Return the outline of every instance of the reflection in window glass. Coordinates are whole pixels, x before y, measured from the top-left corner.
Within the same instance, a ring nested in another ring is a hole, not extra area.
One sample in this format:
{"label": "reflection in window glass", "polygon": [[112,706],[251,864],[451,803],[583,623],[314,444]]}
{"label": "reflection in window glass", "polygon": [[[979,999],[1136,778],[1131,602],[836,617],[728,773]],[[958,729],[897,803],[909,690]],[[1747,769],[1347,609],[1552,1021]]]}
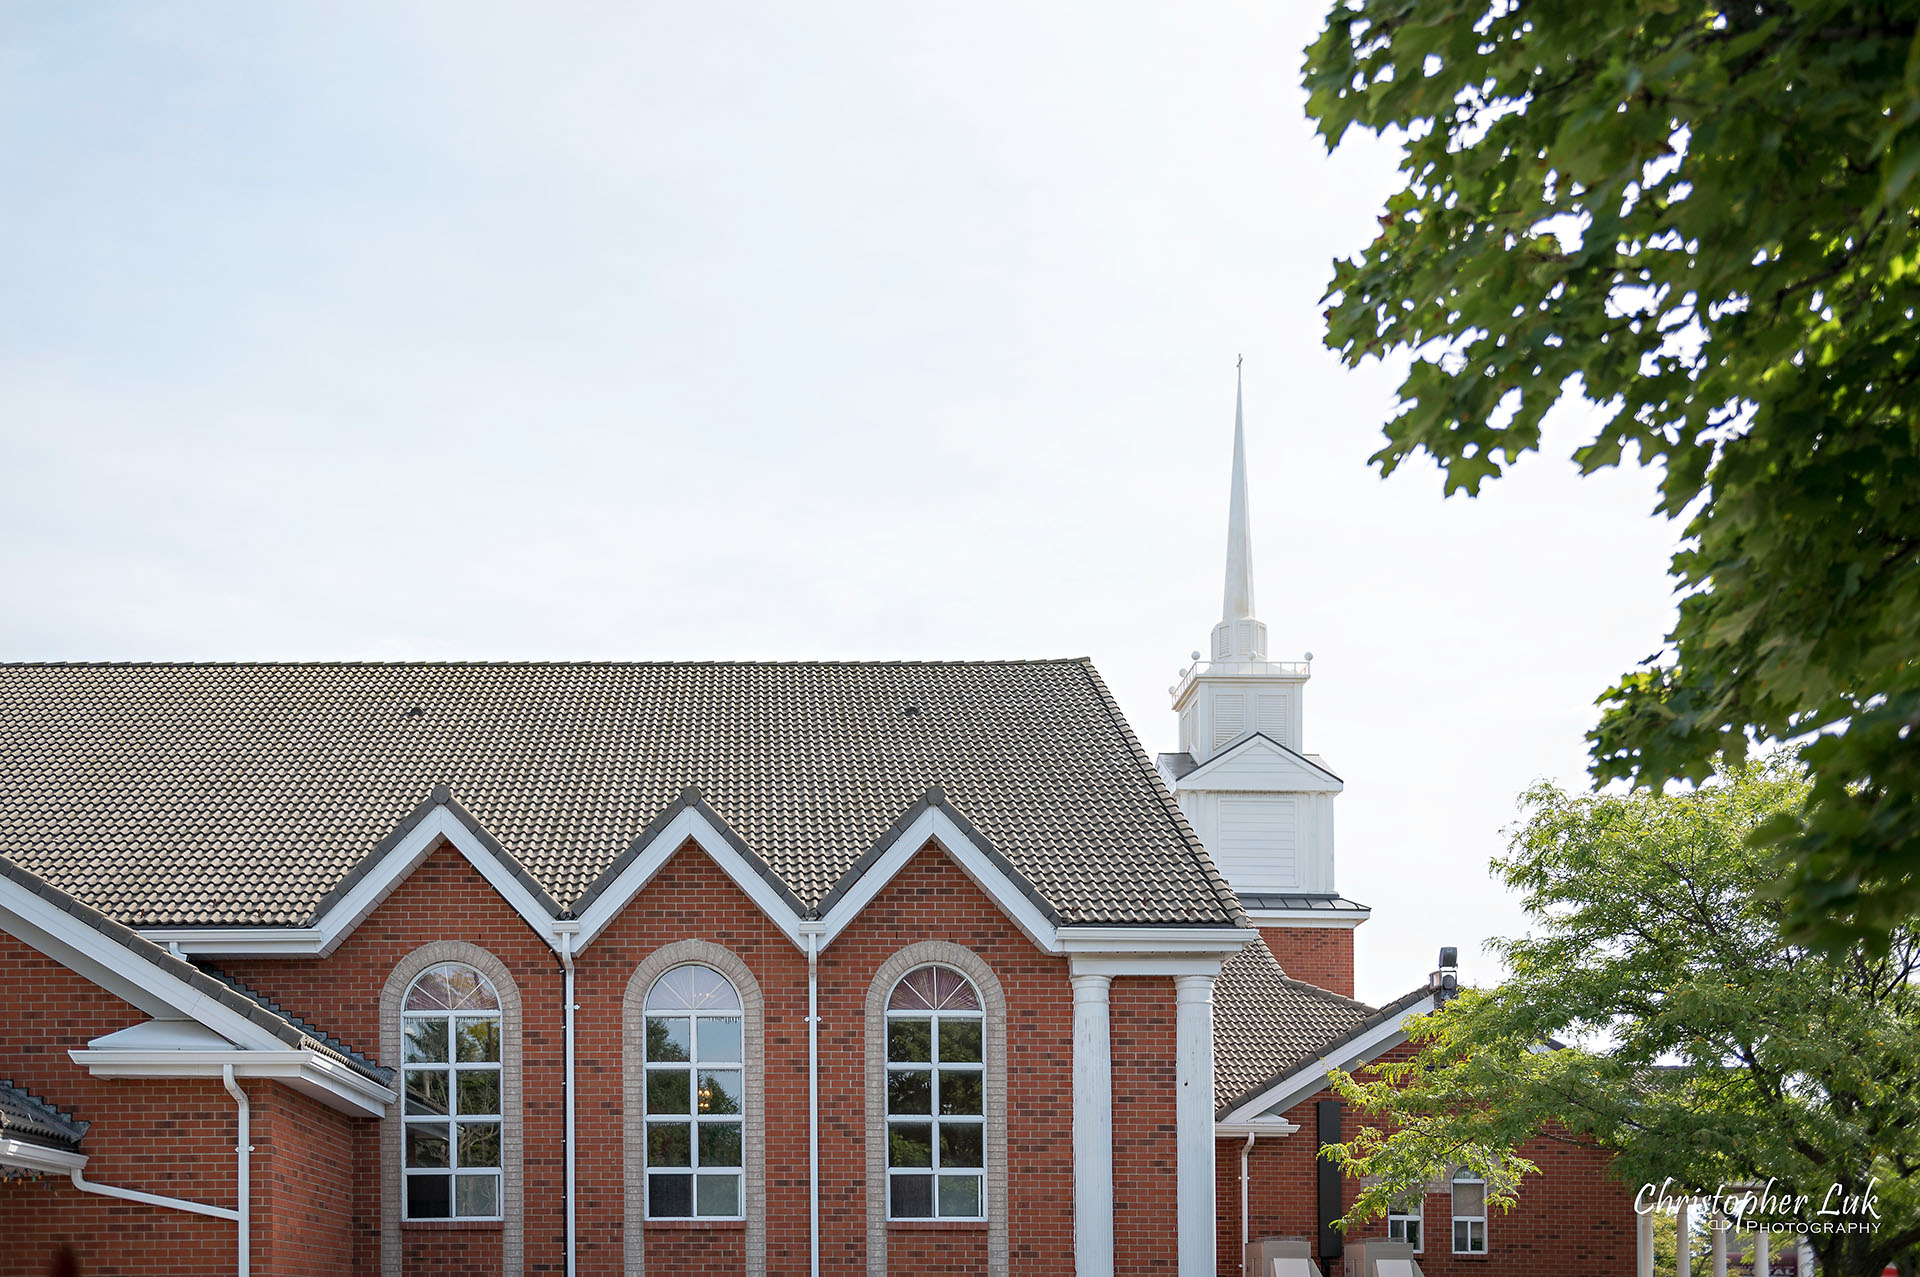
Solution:
{"label": "reflection in window glass", "polygon": [[745,1109],[742,1003],[732,984],[712,968],[689,964],[663,974],[650,989],[645,1004],[644,1041],[646,1149],[646,1214],[651,1219],[743,1218],[743,1117]]}
{"label": "reflection in window glass", "polygon": [[402,1087],[404,1214],[407,1219],[500,1219],[502,1192],[501,1008],[496,992],[480,973],[462,963],[444,963],[428,968],[409,986],[402,1009]]}
{"label": "reflection in window glass", "polygon": [[893,988],[886,1011],[886,1093],[889,1215],[896,1219],[984,1219],[984,1018],[978,993],[972,983],[952,968],[929,964],[910,973]]}

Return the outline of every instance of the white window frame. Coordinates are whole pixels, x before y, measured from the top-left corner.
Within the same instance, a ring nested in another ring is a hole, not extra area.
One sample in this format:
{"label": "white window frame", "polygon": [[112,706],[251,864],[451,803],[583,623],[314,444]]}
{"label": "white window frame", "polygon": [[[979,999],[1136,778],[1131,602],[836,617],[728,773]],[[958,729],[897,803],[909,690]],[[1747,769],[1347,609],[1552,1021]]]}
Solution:
{"label": "white window frame", "polygon": [[[901,976],[887,993],[888,1003],[901,983],[928,966],[943,969],[965,982],[974,993],[975,1011],[941,1011],[926,1009],[886,1010],[884,1019],[887,1038],[881,1045],[887,1085],[882,1089],[887,1135],[885,1146],[891,1151],[891,1129],[897,1124],[925,1124],[931,1127],[931,1167],[892,1167],[890,1155],[886,1159],[886,1217],[889,1222],[982,1222],[990,1217],[988,1151],[986,1054],[988,1029],[985,998],[977,982],[962,971],[944,962],[919,963]],[[941,1214],[939,1201],[940,1153],[940,1128],[942,1124],[979,1126],[982,1155],[980,1167],[956,1168],[977,1175],[980,1209],[973,1215]],[[939,1080],[942,1071],[971,1071],[980,1077],[981,1113],[977,1115],[940,1115]],[[897,1019],[930,1019],[930,1060],[896,1062],[887,1057],[892,1023]],[[939,1061],[940,1026],[943,1021],[972,1021],[980,1025],[981,1061],[949,1064]],[[892,1074],[909,1071],[929,1071],[932,1076],[929,1114],[893,1114],[890,1103]],[[933,1189],[933,1213],[925,1216],[894,1215],[892,1184],[896,1176],[931,1177]]]}
{"label": "white window frame", "polygon": [[[504,1057],[506,1042],[504,1005],[499,989],[482,973],[464,961],[434,962],[412,979],[402,994],[400,1107],[402,1115],[401,1167],[402,1173],[401,1218],[409,1222],[484,1222],[504,1220],[506,1188],[504,1163],[506,1159],[505,1082],[503,1058],[488,1062],[458,1062],[455,1030],[458,1020],[491,1020],[495,1027],[496,1055]],[[491,1116],[497,1131],[499,1162],[493,1167],[464,1169],[459,1163],[459,1135],[463,1117],[489,1116],[459,1114],[459,1072],[494,1072],[496,1107]],[[489,991],[495,1004],[492,1010],[462,1011],[455,1009],[407,1010],[406,1005],[418,983],[441,967],[462,966]],[[407,1137],[411,1127],[437,1125],[450,1130],[448,1168],[418,1168],[407,1165]],[[445,1020],[447,1027],[447,1061],[411,1064],[404,1059],[409,1025],[428,1020]],[[409,1074],[444,1072],[448,1079],[448,1114],[417,1114],[407,1111]],[[491,1172],[495,1181],[495,1212],[485,1215],[461,1214],[458,1210],[458,1176]],[[448,1180],[449,1214],[417,1217],[411,1214],[409,1184],[414,1177],[443,1177]]]}
{"label": "white window frame", "polygon": [[[650,986],[642,1010],[643,1098],[646,1080],[656,1072],[685,1071],[689,1076],[689,1089],[696,1092],[699,1072],[730,1071],[740,1075],[740,1109],[732,1114],[699,1114],[678,1115],[644,1114],[642,1160],[646,1168],[642,1191],[644,1218],[649,1221],[696,1222],[745,1221],[747,1204],[746,1158],[749,1073],[745,1057],[749,1050],[744,998],[735,982],[705,962],[680,963],[659,975]],[[702,1125],[734,1125],[740,1132],[741,1160],[736,1166],[720,1169],[734,1173],[739,1210],[728,1215],[698,1213],[699,1160],[699,1132]],[[690,1124],[690,1162],[687,1167],[659,1167],[658,1174],[686,1174],[692,1178],[689,1202],[692,1213],[684,1215],[654,1214],[652,1207],[651,1183],[657,1170],[650,1164],[651,1130],[655,1124]],[[655,1011],[650,1008],[653,990],[674,973],[689,967],[698,967],[724,982],[734,995],[736,1005],[730,1009],[675,1009]],[[646,1056],[645,1023],[655,1017],[666,1019],[688,1018],[691,1048],[689,1061],[654,1061]],[[704,1061],[699,1058],[700,1020],[731,1019],[737,1023],[741,1058],[733,1061]]]}
{"label": "white window frame", "polygon": [[[1488,1253],[1487,1217],[1484,1179],[1461,1170],[1455,1173],[1450,1182],[1449,1189],[1452,1220],[1452,1254],[1479,1255]],[[1477,1184],[1482,1191],[1479,1214],[1462,1215],[1457,1204],[1457,1186],[1462,1184]],[[1467,1225],[1468,1247],[1460,1247],[1460,1227],[1463,1223]],[[1477,1224],[1478,1248],[1472,1246],[1475,1234]]]}
{"label": "white window frame", "polygon": [[[1390,1207],[1387,1219],[1388,1239],[1397,1242],[1405,1241],[1406,1224],[1411,1223],[1416,1227],[1415,1255],[1423,1254],[1426,1232],[1424,1228],[1424,1189],[1420,1195],[1412,1197],[1412,1210],[1395,1210]],[[1395,1205],[1405,1205],[1404,1201]]]}

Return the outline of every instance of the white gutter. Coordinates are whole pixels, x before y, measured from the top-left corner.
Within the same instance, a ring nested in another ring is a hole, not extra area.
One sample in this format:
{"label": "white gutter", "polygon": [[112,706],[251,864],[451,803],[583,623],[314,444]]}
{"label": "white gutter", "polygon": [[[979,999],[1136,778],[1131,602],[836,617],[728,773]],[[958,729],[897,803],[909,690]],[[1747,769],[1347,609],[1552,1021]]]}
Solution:
{"label": "white gutter", "polygon": [[563,986],[565,1202],[565,1271],[568,1277],[575,1277],[577,1239],[576,1222],[576,1198],[575,973],[573,945],[579,926],[556,923],[554,929],[560,942],[559,954],[563,968]]}
{"label": "white gutter", "polygon": [[250,1156],[252,1149],[250,1141],[250,1104],[247,1096],[235,1080],[233,1067],[230,1063],[223,1066],[222,1079],[225,1088],[237,1104],[237,1176],[238,1277],[250,1277]]}

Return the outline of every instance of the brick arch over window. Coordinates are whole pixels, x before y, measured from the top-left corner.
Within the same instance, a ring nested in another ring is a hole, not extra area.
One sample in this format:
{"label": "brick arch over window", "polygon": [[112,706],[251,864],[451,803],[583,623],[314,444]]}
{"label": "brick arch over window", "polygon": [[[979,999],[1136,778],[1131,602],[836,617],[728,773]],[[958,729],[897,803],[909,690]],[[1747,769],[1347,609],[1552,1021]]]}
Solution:
{"label": "brick arch over window", "polygon": [[1009,1277],[1006,1046],[1006,999],[1002,986],[990,966],[973,951],[947,941],[924,941],[899,950],[880,966],[869,988],[865,1008],[867,1263],[869,1277],[888,1277],[888,1228],[886,1010],[890,995],[900,980],[915,969],[932,963],[951,967],[969,978],[981,995],[985,1023],[984,1062],[985,1155],[988,1205],[988,1277]]}
{"label": "brick arch over window", "polygon": [[641,962],[629,979],[623,998],[623,1133],[625,1205],[624,1250],[627,1277],[643,1277],[646,1216],[645,1119],[645,1005],[650,989],[661,976],[678,967],[696,963],[714,969],[730,982],[741,999],[744,1065],[743,1183],[746,1277],[763,1277],[766,1271],[765,1194],[764,1060],[763,1044],[764,1002],[760,985],[744,961],[730,950],[705,940],[685,940],[661,947]]}
{"label": "brick arch over window", "polygon": [[[408,989],[425,970],[440,963],[462,963],[475,969],[491,983],[501,1003],[501,1131],[502,1189],[501,1277],[522,1277],[524,1254],[522,1068],[522,1016],[520,991],[504,963],[487,951],[463,941],[442,940],[425,945],[404,957],[388,977],[380,998],[381,1059],[398,1070],[402,1063],[402,1003]],[[381,1249],[383,1277],[403,1277],[402,1193],[404,1129],[400,1103],[394,1104],[381,1124]]]}

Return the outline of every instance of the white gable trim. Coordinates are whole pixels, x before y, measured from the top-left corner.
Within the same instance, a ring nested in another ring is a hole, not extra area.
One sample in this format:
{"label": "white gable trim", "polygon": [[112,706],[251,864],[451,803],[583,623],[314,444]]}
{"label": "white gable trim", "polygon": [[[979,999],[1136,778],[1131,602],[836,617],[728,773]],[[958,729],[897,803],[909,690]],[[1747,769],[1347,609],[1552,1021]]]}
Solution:
{"label": "white gable trim", "polygon": [[157,1018],[186,1018],[197,1022],[244,1051],[284,1051],[287,1045],[266,1029],[89,925],[83,920],[13,880],[0,875],[0,928],[91,982]]}
{"label": "white gable trim", "polygon": [[[1345,784],[1322,765],[1258,732],[1240,738],[1173,783],[1174,791],[1219,789],[1282,792],[1342,792]],[[1251,753],[1264,753],[1276,764],[1285,769],[1285,774],[1262,778],[1258,784],[1232,782],[1218,775],[1232,762]]]}
{"label": "white gable trim", "polygon": [[437,803],[419,821],[309,927],[159,927],[139,929],[143,937],[181,953],[258,957],[327,956],[428,857],[442,837],[455,848],[544,941],[559,951],[552,913],[515,873],[444,803]]}
{"label": "white gable trim", "polygon": [[980,890],[990,897],[1036,946],[1049,953],[1062,952],[1055,925],[1021,887],[942,807],[930,805],[906,828],[829,909],[823,918],[822,948],[831,943],[929,841],[936,842]]}
{"label": "white gable trim", "polygon": [[1239,1104],[1218,1119],[1220,1124],[1229,1125],[1256,1122],[1269,1112],[1283,1112],[1326,1087],[1329,1072],[1334,1069],[1350,1070],[1360,1064],[1369,1062],[1407,1040],[1406,1023],[1431,1013],[1434,1008],[1430,997],[1415,1004],[1399,1015],[1373,1027],[1358,1037],[1336,1045],[1331,1051]]}
{"label": "white gable trim", "polygon": [[496,891],[542,938],[557,949],[551,926],[554,916],[445,803],[437,804],[318,920],[313,930],[319,932],[318,955],[327,956],[425,860],[441,838],[459,851]]}
{"label": "white gable trim", "polygon": [[1058,927],[1002,861],[939,803],[931,803],[851,880],[820,920],[808,920],[791,896],[697,803],[687,804],[637,848],[637,854],[594,894],[576,921],[557,919],[502,858],[487,846],[446,803],[437,804],[309,927],[161,927],[142,929],[142,936],[182,953],[235,956],[324,956],[332,952],[421,863],[442,838],[459,851],[556,953],[566,944],[562,933],[571,933],[571,953],[576,957],[602,933],[676,854],[690,842],[711,858],[800,950],[806,950],[808,932],[817,935],[820,949],[830,945],[929,842],[943,850],[1040,950],[1052,954],[1075,953],[1077,962],[1095,954],[1149,958],[1163,966],[1175,950],[1214,964],[1239,949],[1254,933],[1234,928],[1130,927]]}
{"label": "white gable trim", "polygon": [[687,841],[692,841],[714,861],[799,948],[805,948],[800,929],[801,918],[779,889],[766,879],[711,819],[690,804],[650,838],[638,855],[594,899],[580,917],[571,952],[577,957],[627,906]]}

